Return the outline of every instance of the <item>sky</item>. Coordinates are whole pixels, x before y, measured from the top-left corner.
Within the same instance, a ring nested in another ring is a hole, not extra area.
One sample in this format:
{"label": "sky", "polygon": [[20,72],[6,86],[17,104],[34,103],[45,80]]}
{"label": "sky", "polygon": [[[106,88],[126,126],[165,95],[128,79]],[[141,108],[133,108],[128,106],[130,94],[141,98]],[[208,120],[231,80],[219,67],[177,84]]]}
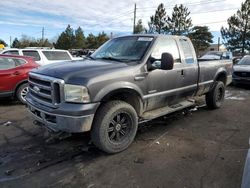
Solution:
{"label": "sky", "polygon": [[92,0],[44,0],[40,1],[32,0],[0,0],[0,39],[2,39],[9,45],[11,36],[12,42],[15,37],[19,38],[24,35],[36,38],[42,38],[42,28],[44,27],[45,38],[55,41],[58,36],[67,26],[69,24],[75,29],[80,26],[84,29],[84,34],[87,35],[90,33],[97,34],[103,31],[108,34],[112,33],[117,36],[132,33],[133,27],[133,19],[134,5],[136,2],[137,8],[136,20],[141,19],[146,27],[150,16],[154,14],[157,7],[160,3],[164,4],[168,15],[171,15],[174,4],[183,4],[188,8],[191,13],[192,22],[194,26],[199,25],[207,25],[214,36],[214,44],[220,35],[220,28],[223,26],[227,26],[227,19],[232,15],[240,8],[241,4],[244,0],[170,0],[166,1],[158,0],[154,0],[150,1],[146,0]]}

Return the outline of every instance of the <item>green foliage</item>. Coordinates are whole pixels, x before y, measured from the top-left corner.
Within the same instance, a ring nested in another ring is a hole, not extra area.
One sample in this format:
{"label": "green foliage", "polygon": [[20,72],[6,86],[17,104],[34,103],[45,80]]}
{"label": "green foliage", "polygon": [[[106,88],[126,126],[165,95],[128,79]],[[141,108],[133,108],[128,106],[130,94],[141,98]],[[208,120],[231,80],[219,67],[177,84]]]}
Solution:
{"label": "green foliage", "polygon": [[103,31],[104,32],[99,33],[97,37],[96,38],[97,42],[97,46],[95,47],[97,48],[103,44],[107,41],[109,40],[109,38],[105,32]]}
{"label": "green foliage", "polygon": [[68,25],[64,32],[61,33],[56,43],[55,44],[55,48],[64,49],[66,50],[71,49],[74,47],[75,39],[75,37],[73,27],[72,29],[70,25]]}
{"label": "green foliage", "polygon": [[168,18],[167,14],[166,13],[166,9],[165,11],[164,5],[162,2],[158,7],[156,11],[155,10],[155,15],[152,15],[148,24],[149,29],[145,32],[150,33],[155,33],[162,34],[167,32],[168,31],[168,27],[166,26]]}
{"label": "green foliage", "polygon": [[242,54],[244,54],[246,49],[250,51],[250,0],[246,0],[245,2],[241,4],[241,8],[237,11],[237,13],[232,16],[228,18],[227,22],[228,24],[228,28],[224,27],[221,28],[221,34],[223,39],[223,43],[224,43],[228,50],[235,51],[236,51],[240,50]]}
{"label": "green foliage", "polygon": [[170,18],[167,14],[163,4],[161,3],[158,7],[155,13],[155,15],[152,15],[148,24],[149,29],[145,32],[150,33],[167,34],[180,35],[184,35],[188,34],[189,31],[192,26],[192,21],[190,17],[189,18],[190,13],[187,7],[185,7],[181,4],[180,6],[176,5],[173,9],[172,15]]}
{"label": "green foliage", "polygon": [[95,36],[91,33],[90,33],[86,39],[87,47],[87,48],[94,49],[97,45],[97,41]]}
{"label": "green foliage", "polygon": [[6,42],[4,40],[0,39],[0,44],[3,44],[5,47],[8,46]]}
{"label": "green foliage", "polygon": [[13,48],[17,48],[34,47],[53,47],[53,46],[49,41],[48,39],[45,39],[43,42],[42,39],[37,39],[30,37],[26,35],[22,35],[19,41],[16,37],[14,40],[11,46]]}
{"label": "green foliage", "polygon": [[75,31],[68,25],[65,31],[60,34],[55,44],[54,43],[55,48],[62,49],[67,49],[65,50],[72,49],[80,49],[89,48],[93,49],[97,48],[109,39],[106,33],[102,32],[100,33],[96,36],[91,33],[85,38],[83,30],[79,26]]}
{"label": "green foliage", "polygon": [[168,19],[168,23],[170,32],[172,35],[184,35],[188,34],[189,31],[192,26],[192,21],[190,17],[189,18],[190,13],[187,7],[185,7],[181,4],[180,6],[177,5],[173,8],[172,17]]}
{"label": "green foliage", "polygon": [[146,32],[145,31],[145,29],[142,23],[142,21],[140,18],[135,26],[135,29],[134,34],[138,34]]}
{"label": "green foliage", "polygon": [[194,26],[191,31],[188,35],[188,36],[191,40],[193,44],[196,51],[196,53],[199,57],[201,51],[203,51],[207,49],[213,41],[212,40],[213,36],[211,32],[209,32],[209,30],[207,26]]}
{"label": "green foliage", "polygon": [[81,27],[77,27],[79,28],[75,30],[75,41],[74,48],[78,49],[85,48],[86,46],[85,42],[85,38],[84,33]]}

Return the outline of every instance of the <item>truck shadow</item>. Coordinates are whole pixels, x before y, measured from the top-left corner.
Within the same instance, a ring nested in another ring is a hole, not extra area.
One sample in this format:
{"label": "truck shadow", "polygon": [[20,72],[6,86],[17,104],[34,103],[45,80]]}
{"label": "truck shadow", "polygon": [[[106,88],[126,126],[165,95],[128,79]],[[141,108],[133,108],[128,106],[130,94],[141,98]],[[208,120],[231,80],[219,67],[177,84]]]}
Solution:
{"label": "truck shadow", "polygon": [[10,98],[0,98],[0,106],[11,106],[18,105],[22,105],[20,102],[14,99]]}

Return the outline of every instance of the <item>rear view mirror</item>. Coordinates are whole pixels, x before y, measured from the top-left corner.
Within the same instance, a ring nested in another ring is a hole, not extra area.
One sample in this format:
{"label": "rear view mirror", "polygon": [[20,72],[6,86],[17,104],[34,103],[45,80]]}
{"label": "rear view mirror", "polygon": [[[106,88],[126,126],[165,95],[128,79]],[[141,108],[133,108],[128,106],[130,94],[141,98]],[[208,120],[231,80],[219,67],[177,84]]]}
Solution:
{"label": "rear view mirror", "polygon": [[161,60],[161,69],[166,70],[172,70],[173,68],[174,63],[174,59],[172,55],[169,53],[162,53]]}

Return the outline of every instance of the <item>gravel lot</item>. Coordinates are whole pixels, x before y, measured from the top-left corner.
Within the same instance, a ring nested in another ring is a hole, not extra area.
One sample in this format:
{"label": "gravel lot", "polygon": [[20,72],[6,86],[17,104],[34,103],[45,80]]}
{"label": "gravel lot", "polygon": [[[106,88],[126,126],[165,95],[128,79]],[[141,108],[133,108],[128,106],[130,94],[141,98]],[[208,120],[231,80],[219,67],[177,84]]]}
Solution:
{"label": "gravel lot", "polygon": [[32,124],[25,107],[17,103],[6,100],[0,100],[0,187],[84,187],[88,188],[101,187],[131,187],[154,188],[158,187],[181,188],[233,188],[240,187],[244,164],[248,148],[248,141],[250,134],[250,89],[243,87],[227,87],[225,104],[220,110],[210,111],[202,103],[199,108],[169,115],[144,124],[140,128],[135,141],[130,148],[123,152],[115,155],[106,155],[92,146],[88,134],[77,134],[55,143],[48,142],[49,136],[43,129]]}

